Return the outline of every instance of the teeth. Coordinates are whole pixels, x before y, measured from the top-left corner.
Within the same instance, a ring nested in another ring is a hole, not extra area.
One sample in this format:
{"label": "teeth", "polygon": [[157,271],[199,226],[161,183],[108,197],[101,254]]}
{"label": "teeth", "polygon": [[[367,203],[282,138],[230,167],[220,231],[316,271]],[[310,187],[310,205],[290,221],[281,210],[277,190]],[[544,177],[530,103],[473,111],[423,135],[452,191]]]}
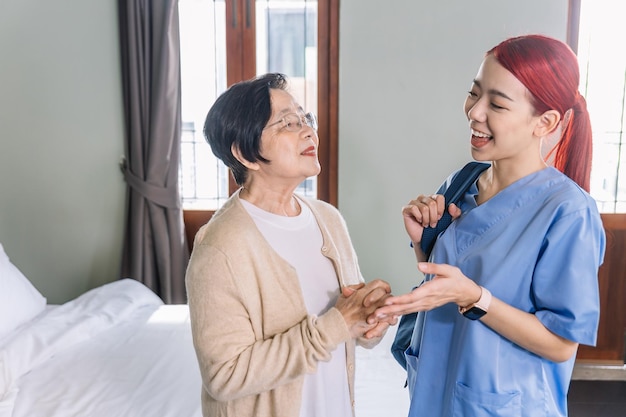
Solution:
{"label": "teeth", "polygon": [[481,132],[471,129],[471,132],[473,136],[487,138],[491,138],[491,136]]}

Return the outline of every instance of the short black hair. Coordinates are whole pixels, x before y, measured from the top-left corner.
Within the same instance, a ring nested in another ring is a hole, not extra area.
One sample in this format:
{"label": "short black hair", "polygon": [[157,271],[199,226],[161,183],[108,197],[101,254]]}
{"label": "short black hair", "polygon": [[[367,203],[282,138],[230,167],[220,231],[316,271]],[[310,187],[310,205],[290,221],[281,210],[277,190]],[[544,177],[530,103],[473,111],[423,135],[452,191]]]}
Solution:
{"label": "short black hair", "polygon": [[203,131],[204,135],[214,154],[218,158],[230,169],[237,184],[241,186],[246,182],[248,172],[247,168],[236,159],[231,150],[233,144],[238,148],[245,159],[251,162],[261,161],[270,162],[260,154],[260,141],[263,130],[270,118],[272,113],[270,94],[270,89],[277,89],[286,90],[288,83],[286,76],[279,73],[269,73],[255,78],[234,84],[219,96],[209,111],[206,118]]}

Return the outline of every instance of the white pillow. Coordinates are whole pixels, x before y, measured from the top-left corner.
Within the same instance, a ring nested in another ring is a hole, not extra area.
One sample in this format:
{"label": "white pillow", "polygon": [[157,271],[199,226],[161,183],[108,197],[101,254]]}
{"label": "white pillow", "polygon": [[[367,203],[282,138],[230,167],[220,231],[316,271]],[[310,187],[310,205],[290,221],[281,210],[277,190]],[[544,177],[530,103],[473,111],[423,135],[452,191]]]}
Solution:
{"label": "white pillow", "polygon": [[1,243],[0,245],[0,341],[19,326],[31,320],[45,309],[46,305],[46,299],[42,295],[18,269],[18,268],[11,263]]}

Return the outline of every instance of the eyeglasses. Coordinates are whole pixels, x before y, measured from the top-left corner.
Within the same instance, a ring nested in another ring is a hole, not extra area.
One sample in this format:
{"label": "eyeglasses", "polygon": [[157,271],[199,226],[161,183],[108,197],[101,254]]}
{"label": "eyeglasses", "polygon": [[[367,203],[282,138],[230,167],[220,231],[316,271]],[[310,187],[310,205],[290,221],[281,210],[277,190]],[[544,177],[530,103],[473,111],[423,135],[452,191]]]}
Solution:
{"label": "eyeglasses", "polygon": [[263,129],[266,129],[272,126],[282,123],[282,127],[288,131],[293,132],[298,132],[302,129],[305,124],[315,130],[317,130],[318,126],[317,119],[314,113],[309,112],[305,114],[292,113],[286,114],[283,118],[276,122],[268,125]]}

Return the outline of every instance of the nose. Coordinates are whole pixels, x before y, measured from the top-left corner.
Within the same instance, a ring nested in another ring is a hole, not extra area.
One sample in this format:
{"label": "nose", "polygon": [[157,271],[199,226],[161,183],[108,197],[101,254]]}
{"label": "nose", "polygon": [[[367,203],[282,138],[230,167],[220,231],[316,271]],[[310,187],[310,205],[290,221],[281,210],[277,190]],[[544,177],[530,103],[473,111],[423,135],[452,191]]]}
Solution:
{"label": "nose", "polygon": [[306,124],[303,124],[303,129],[301,129],[301,136],[300,136],[302,140],[308,141],[312,140],[315,144],[318,144],[319,140],[317,132],[317,130],[310,126]]}
{"label": "nose", "polygon": [[307,139],[313,137],[315,137],[317,134],[316,126],[305,119],[302,119],[301,123],[300,124],[300,129],[304,131],[304,138]]}
{"label": "nose", "polygon": [[316,137],[317,133],[315,129],[314,129],[310,126],[306,124],[304,124],[303,127],[303,139],[307,139],[306,140]]}
{"label": "nose", "polygon": [[486,106],[485,102],[482,98],[474,99],[474,100],[468,97],[465,102],[464,108],[467,118],[471,121],[478,121],[480,122],[485,121],[486,113]]}

